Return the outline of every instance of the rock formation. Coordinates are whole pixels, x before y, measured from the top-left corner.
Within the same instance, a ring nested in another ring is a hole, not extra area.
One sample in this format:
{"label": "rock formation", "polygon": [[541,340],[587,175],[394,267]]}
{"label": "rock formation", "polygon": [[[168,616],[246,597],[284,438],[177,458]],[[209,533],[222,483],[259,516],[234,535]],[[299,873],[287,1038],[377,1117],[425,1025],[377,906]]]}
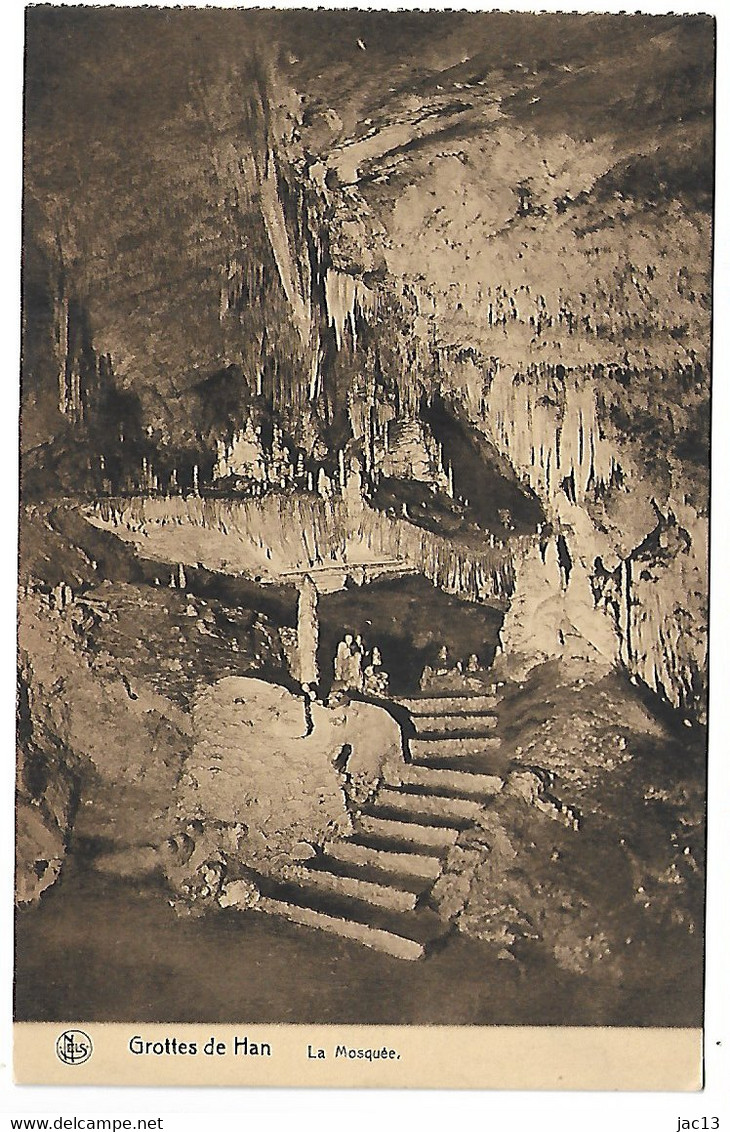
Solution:
{"label": "rock formation", "polygon": [[[220,17],[229,26],[231,53],[209,55],[210,71],[196,87],[174,71],[170,97],[186,108],[168,138],[166,110],[134,88],[142,99],[150,135],[134,152],[116,125],[106,127],[145,188],[133,207],[148,215],[144,250],[124,246],[128,210],[107,205],[121,189],[113,170],[83,169],[88,199],[82,213],[69,197],[41,215],[58,172],[46,142],[49,131],[60,131],[75,148],[75,125],[61,122],[41,98],[29,108],[29,285],[55,297],[27,350],[30,389],[55,373],[53,396],[67,427],[95,449],[91,464],[96,488],[135,482],[144,490],[197,487],[246,472],[250,480],[277,485],[291,482],[298,463],[305,483],[336,482],[344,446],[359,451],[372,488],[381,475],[428,477],[447,494],[460,496],[459,473],[417,419],[436,388],[486,437],[500,457],[538,497],[573,566],[573,580],[561,592],[557,572],[546,567],[542,584],[551,585],[573,637],[616,659],[662,697],[695,718],[702,717],[706,663],[707,375],[709,353],[709,217],[706,173],[711,145],[708,22],[639,18],[626,25],[632,47],[617,49],[609,64],[595,53],[612,17],[594,17],[566,32],[565,63],[527,68],[499,56],[486,18],[462,14],[450,24],[449,43],[463,45],[461,62],[429,63],[424,78],[408,67],[399,88],[366,84],[360,96],[345,83],[321,86],[327,52],[346,51],[349,23],[332,16],[332,43],[305,58],[271,13]],[[173,30],[159,28],[156,13],[86,15],[90,32],[111,51],[117,19],[155,31],[162,48],[174,60],[179,40],[193,24],[204,39],[213,23],[204,13],[180,15]],[[131,303],[160,277],[175,279],[175,301],[158,305],[152,332]],[[643,129],[673,134],[653,155],[622,124],[637,99],[650,107]],[[177,198],[185,185],[185,203],[176,215],[193,217],[193,256],[180,256],[177,224],[159,202]],[[693,74],[692,126],[685,105],[662,85],[679,67]],[[536,560],[531,548],[513,555],[518,588],[535,578]],[[32,48],[40,54],[57,16],[37,17]],[[673,551],[651,549],[669,528],[689,535]],[[195,340],[177,313],[196,293]],[[368,60],[380,74],[391,66],[384,40]],[[254,33],[237,73],[231,62],[241,33]],[[568,131],[566,109],[581,102],[585,119]],[[286,62],[262,44],[274,26]],[[593,83],[608,84],[615,98],[592,102]],[[282,472],[275,451],[279,428],[287,445]],[[163,184],[148,184],[150,161],[164,171]],[[547,34],[563,26],[564,17],[541,17]],[[138,399],[123,419],[114,396]],[[687,177],[682,153],[696,154],[694,179]],[[628,68],[627,59],[641,54],[642,78]],[[40,410],[42,394],[34,394],[26,418]],[[570,63],[571,51],[585,59],[579,74]],[[96,225],[96,215],[120,217],[110,224]],[[101,101],[113,97],[113,85],[98,90]],[[264,424],[255,445],[252,419]],[[602,616],[592,616],[589,589]],[[430,17],[418,34],[433,35]],[[401,36],[395,17],[387,33]]]}

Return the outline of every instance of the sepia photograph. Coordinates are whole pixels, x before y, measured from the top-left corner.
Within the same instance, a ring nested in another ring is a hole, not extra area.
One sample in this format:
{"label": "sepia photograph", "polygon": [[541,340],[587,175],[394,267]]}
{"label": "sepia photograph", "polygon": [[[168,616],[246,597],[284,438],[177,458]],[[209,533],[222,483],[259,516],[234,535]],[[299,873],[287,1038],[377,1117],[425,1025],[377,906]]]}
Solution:
{"label": "sepia photograph", "polygon": [[372,1060],[336,1027],[701,1028],[703,1020],[708,668],[709,461],[714,177],[715,23],[710,15],[42,6],[25,10],[14,1015],[17,1023],[52,1023],[59,1061],[83,1058],[85,1024],[127,1023],[129,1059],[187,1058],[174,1023],[235,1026],[236,1057],[268,1059],[277,1025],[335,1027],[329,1047],[311,1043],[309,1059]]}

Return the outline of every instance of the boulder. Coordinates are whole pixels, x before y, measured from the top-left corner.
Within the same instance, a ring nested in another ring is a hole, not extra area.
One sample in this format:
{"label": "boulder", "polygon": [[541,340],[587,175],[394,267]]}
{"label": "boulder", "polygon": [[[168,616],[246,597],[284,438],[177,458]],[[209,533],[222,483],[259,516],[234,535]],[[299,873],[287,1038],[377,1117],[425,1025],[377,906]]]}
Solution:
{"label": "boulder", "polygon": [[251,677],[228,677],[199,693],[193,705],[194,748],[185,766],[179,789],[179,807],[187,820],[243,825],[247,832],[240,845],[244,863],[268,870],[280,861],[301,857],[302,843],[319,845],[351,829],[340,777],[334,764],[345,742],[343,722],[324,709],[315,710],[315,726],[309,735],[303,700],[281,686]]}

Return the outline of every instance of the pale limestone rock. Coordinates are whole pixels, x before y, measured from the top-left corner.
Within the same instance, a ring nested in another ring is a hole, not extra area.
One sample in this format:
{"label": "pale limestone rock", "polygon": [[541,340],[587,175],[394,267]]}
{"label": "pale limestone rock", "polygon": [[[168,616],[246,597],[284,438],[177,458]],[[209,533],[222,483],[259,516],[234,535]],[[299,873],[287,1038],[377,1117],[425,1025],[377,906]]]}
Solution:
{"label": "pale limestone rock", "polygon": [[255,907],[260,899],[260,892],[252,882],[245,879],[238,879],[226,883],[222,888],[218,897],[218,902],[221,908],[235,908],[242,909]]}
{"label": "pale limestone rock", "polygon": [[350,824],[339,777],[332,763],[342,747],[341,728],[327,722],[326,716],[319,712],[312,734],[307,735],[303,700],[282,687],[251,678],[229,677],[200,693],[194,705],[195,746],[186,766],[186,783],[180,789],[179,806],[188,818],[197,817],[204,822],[243,823],[249,830],[241,852],[255,861],[298,855],[302,842],[319,844],[331,836],[349,832]]}
{"label": "pale limestone rock", "polygon": [[528,552],[517,573],[516,590],[500,633],[501,651],[508,659],[512,675],[525,674],[537,665],[551,659],[582,660],[607,668],[618,660],[619,644],[617,635],[606,612],[594,606],[588,570],[584,560],[577,556],[573,557],[568,585],[564,586],[558,563],[555,543],[553,539],[548,545],[544,562],[537,546]]}
{"label": "pale limestone rock", "polygon": [[343,730],[343,741],[352,748],[346,764],[347,773],[371,784],[383,778],[389,767],[403,765],[403,741],[400,726],[387,710],[376,705],[354,701],[344,709]]}

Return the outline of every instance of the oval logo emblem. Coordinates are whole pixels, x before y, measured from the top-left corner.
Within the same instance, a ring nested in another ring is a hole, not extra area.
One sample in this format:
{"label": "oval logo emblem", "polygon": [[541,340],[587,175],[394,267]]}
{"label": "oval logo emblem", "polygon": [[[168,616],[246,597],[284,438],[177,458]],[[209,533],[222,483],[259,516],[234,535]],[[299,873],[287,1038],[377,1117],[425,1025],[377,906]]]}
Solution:
{"label": "oval logo emblem", "polygon": [[93,1046],[91,1039],[83,1030],[71,1029],[63,1032],[56,1041],[56,1052],[58,1057],[64,1064],[71,1065],[83,1064],[92,1056]]}

